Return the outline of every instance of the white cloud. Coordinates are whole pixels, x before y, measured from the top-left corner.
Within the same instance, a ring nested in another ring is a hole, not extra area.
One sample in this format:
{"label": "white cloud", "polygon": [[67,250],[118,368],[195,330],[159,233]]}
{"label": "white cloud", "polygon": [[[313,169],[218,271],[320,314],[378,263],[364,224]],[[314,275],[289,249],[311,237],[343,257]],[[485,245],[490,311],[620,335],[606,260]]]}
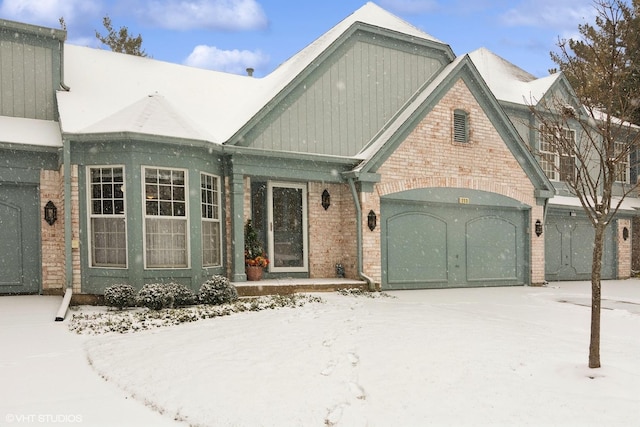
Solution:
{"label": "white cloud", "polygon": [[200,29],[227,30],[231,31],[240,30],[250,30],[267,28],[268,22],[267,18],[261,6],[254,0],[147,0],[145,9],[139,12],[139,19],[151,21],[151,23],[165,29],[180,30]]}
{"label": "white cloud", "polygon": [[68,27],[75,23],[87,19],[87,16],[98,16],[102,7],[101,1],[71,0],[4,0],[0,6],[0,16],[8,19],[42,25],[46,25],[54,27],[59,27],[59,18],[63,16]]}
{"label": "white cloud", "polygon": [[237,50],[222,50],[212,46],[200,45],[195,47],[191,54],[187,58],[184,62],[185,65],[196,67],[238,74],[245,74],[248,67],[256,69],[264,68],[269,63],[269,56],[259,51]]}
{"label": "white cloud", "polygon": [[561,29],[569,30],[577,28],[578,24],[593,21],[595,14],[595,10],[592,3],[581,0],[529,0],[521,2],[517,7],[508,10],[499,17],[503,24],[509,26],[524,26]]}

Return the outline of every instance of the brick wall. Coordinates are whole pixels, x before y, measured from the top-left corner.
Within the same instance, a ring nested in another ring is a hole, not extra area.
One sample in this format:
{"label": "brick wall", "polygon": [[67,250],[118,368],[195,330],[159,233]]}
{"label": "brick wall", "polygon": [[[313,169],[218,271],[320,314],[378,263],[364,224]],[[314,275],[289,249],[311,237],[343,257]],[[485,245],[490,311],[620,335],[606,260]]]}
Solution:
{"label": "brick wall", "polygon": [[[326,184],[318,182],[310,182],[308,187],[309,262],[310,278],[336,277],[335,264],[340,262],[345,269],[346,277],[351,278],[358,278],[357,263],[357,246],[355,208],[353,198],[348,185],[340,184]],[[326,211],[321,205],[321,195],[326,188],[331,196],[331,204]]]}
{"label": "brick wall", "polygon": [[[42,214],[41,221],[42,280],[42,289],[44,293],[62,293],[66,285],[65,248],[65,237],[64,168],[59,171],[41,170],[40,175],[40,200],[41,208],[40,212],[44,212],[44,205],[50,200],[57,206],[57,221],[53,226],[49,226]],[[79,216],[78,165],[72,165],[71,172],[71,204],[72,210],[71,214],[72,232],[72,283],[74,293],[81,293],[80,239]]]}
{"label": "brick wall", "polygon": [[[618,270],[617,273],[619,279],[625,279],[631,277],[631,261],[632,247],[631,224],[631,220],[627,219],[619,219],[617,222],[617,244],[618,248],[617,257],[618,262],[617,265]],[[627,228],[627,240],[624,239],[624,229]]]}
{"label": "brick wall", "polygon": [[80,240],[80,231],[79,186],[78,165],[71,165],[71,205],[72,259],[72,284],[74,293],[81,293],[81,285]]}
{"label": "brick wall", "polygon": [[[535,219],[542,219],[543,208],[535,204],[534,187],[462,80],[459,80],[432,111],[427,115],[377,172],[382,176],[381,182],[376,184],[374,193],[361,194],[363,224],[366,224],[366,215],[372,209],[380,217],[380,197],[387,194],[418,188],[437,187],[464,188],[494,192],[517,200],[531,206],[531,219],[530,230],[534,229]],[[381,278],[380,227],[371,232],[365,227],[363,231],[364,272],[379,282]],[[544,238],[531,233],[531,263],[530,277],[532,283],[542,283],[544,279]],[[453,112],[456,108],[469,112],[469,143],[453,143],[452,130]]]}
{"label": "brick wall", "polygon": [[64,230],[64,216],[63,185],[62,175],[60,171],[45,170],[41,170],[40,175],[40,212],[44,213],[44,207],[50,200],[57,208],[57,220],[51,227],[44,219],[44,215],[41,215],[41,226],[42,280],[42,289],[44,293],[51,294],[55,294],[62,293],[65,286],[65,265],[64,261],[65,253]]}

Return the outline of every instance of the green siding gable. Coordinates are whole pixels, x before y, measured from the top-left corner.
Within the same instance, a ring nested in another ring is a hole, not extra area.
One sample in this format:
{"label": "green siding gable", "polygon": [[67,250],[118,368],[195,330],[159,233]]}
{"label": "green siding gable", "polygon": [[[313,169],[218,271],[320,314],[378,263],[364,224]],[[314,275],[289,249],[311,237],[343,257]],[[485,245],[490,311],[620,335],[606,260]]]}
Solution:
{"label": "green siding gable", "polygon": [[6,116],[47,120],[54,120],[56,115],[54,99],[55,93],[60,84],[60,75],[62,43],[66,36],[66,32],[7,21],[0,19],[0,115]]}
{"label": "green siding gable", "polygon": [[304,79],[297,83],[277,105],[245,135],[242,145],[268,150],[321,154],[350,157],[358,154],[377,133],[425,82],[432,78],[450,61],[443,46],[440,50],[432,46],[425,46],[389,36],[358,30],[337,48]]}

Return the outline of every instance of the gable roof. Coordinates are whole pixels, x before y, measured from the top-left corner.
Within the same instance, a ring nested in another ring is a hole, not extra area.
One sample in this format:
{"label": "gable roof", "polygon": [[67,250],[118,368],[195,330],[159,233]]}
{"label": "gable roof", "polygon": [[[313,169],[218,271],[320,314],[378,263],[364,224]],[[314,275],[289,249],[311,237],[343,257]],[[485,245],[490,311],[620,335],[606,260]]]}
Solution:
{"label": "gable roof", "polygon": [[540,196],[545,197],[552,194],[553,186],[534,157],[526,147],[520,136],[492,93],[475,66],[469,55],[465,55],[458,58],[443,69],[439,75],[425,86],[390,122],[388,126],[380,132],[360,154],[365,160],[353,171],[358,175],[374,173],[430,110],[436,105],[439,100],[458,79],[463,79],[470,88],[494,125],[505,141],[508,148],[530,179]]}
{"label": "gable roof", "polygon": [[511,63],[485,48],[480,48],[468,54],[481,75],[497,99],[501,101],[528,106],[535,102],[540,101],[551,88],[561,77],[563,73],[555,73],[542,78],[537,78],[531,74]]}
{"label": "gable roof", "polygon": [[[443,43],[374,4],[369,2],[349,16],[263,78],[257,78],[201,69],[103,50],[69,45],[65,46],[65,84],[71,88],[68,92],[60,91],[57,96],[62,132],[68,134],[100,134],[125,132],[201,140],[212,143],[221,144],[227,141],[252,118],[355,24],[359,23],[400,33],[405,36],[433,43]],[[152,113],[155,118],[143,120],[142,114]],[[162,116],[170,118],[168,122],[161,121]],[[127,118],[131,112],[138,118]]]}

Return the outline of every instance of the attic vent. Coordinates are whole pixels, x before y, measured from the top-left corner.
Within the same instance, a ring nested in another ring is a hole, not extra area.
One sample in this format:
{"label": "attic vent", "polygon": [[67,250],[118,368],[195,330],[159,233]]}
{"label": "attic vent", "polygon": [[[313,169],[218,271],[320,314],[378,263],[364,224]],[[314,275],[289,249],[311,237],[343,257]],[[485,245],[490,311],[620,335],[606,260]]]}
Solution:
{"label": "attic vent", "polygon": [[469,135],[468,128],[468,115],[467,111],[456,109],[453,114],[453,136],[454,142],[467,143],[469,139],[468,136]]}

